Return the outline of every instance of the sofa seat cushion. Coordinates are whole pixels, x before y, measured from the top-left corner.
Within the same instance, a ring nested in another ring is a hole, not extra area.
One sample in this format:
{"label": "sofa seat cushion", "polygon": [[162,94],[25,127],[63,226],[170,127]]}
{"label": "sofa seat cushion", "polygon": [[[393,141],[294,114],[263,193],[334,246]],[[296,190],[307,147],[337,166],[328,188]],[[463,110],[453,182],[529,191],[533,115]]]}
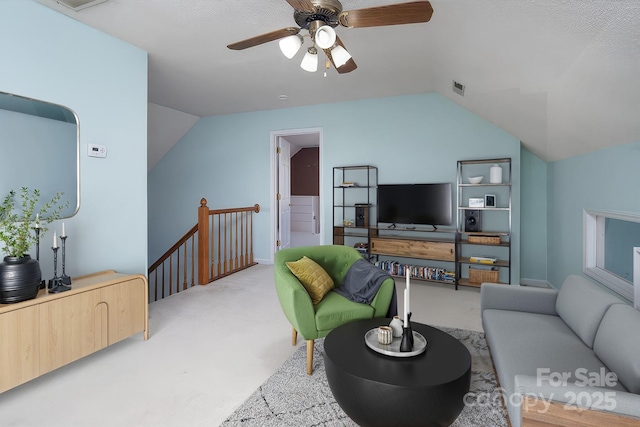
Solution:
{"label": "sofa seat cushion", "polygon": [[565,280],[558,294],[556,302],[556,310],[558,314],[562,319],[582,340],[588,347],[593,348],[594,339],[601,321],[605,313],[611,305],[618,303],[622,303],[620,299],[606,292],[598,286],[586,279],[582,277],[574,275],[570,275]]}
{"label": "sofa seat cushion", "polygon": [[[558,373],[568,373],[567,383],[584,382],[584,375],[590,373],[600,373],[601,367],[607,372],[611,372],[589,347],[557,316],[501,310],[486,310],[483,314],[483,323],[491,353],[501,385],[509,395],[513,393],[515,376],[521,374],[536,377],[539,368],[545,370],[547,378]],[[614,388],[619,390],[627,391],[618,383]],[[575,371],[584,368],[584,374]]]}
{"label": "sofa seat cushion", "polygon": [[610,307],[603,318],[594,342],[594,352],[617,376],[619,381],[632,393],[640,394],[640,312],[632,307],[624,304],[617,304]]}
{"label": "sofa seat cushion", "polygon": [[327,331],[327,333],[336,327],[354,320],[373,318],[375,310],[372,306],[351,301],[333,291],[329,291],[325,296],[315,307],[315,312],[316,326],[319,331]]}

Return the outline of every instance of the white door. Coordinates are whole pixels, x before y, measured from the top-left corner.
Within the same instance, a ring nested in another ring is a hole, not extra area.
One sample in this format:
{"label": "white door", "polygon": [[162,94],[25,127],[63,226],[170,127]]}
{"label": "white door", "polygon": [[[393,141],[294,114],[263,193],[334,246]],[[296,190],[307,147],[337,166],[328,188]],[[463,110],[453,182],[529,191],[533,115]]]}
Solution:
{"label": "white door", "polygon": [[290,154],[290,144],[283,138],[279,136],[277,153],[278,159],[278,193],[276,197],[278,206],[278,241],[277,250],[289,248],[291,244],[291,232],[290,228],[291,208],[291,197]]}

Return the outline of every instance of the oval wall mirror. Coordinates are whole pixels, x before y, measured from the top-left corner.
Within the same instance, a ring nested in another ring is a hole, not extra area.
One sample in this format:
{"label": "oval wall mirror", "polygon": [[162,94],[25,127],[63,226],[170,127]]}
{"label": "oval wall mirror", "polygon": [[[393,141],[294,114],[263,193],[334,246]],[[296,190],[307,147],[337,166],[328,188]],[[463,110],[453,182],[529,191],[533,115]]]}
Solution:
{"label": "oval wall mirror", "polygon": [[51,200],[56,193],[64,193],[61,201],[68,201],[68,206],[61,214],[62,218],[72,217],[78,211],[80,203],[79,188],[79,124],[77,116],[71,109],[60,105],[7,93],[0,92],[0,157],[2,161],[0,165],[0,197],[3,198],[13,189],[18,195],[21,188],[38,189],[41,194],[40,200],[44,202]]}

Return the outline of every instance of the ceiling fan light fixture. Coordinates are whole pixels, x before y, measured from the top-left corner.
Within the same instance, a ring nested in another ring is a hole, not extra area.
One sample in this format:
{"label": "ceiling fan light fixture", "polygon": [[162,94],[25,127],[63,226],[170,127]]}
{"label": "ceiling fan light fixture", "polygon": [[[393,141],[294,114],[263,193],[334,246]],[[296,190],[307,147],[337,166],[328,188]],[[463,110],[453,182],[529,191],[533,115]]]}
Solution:
{"label": "ceiling fan light fixture", "polygon": [[279,41],[279,45],[280,49],[284,56],[288,58],[288,59],[292,59],[299,50],[302,45],[303,38],[298,34],[283,38]]}
{"label": "ceiling fan light fixture", "polygon": [[336,68],[339,68],[352,58],[352,57],[344,47],[337,45],[331,51],[331,56],[333,59]]}
{"label": "ceiling fan light fixture", "polygon": [[335,44],[336,40],[336,32],[332,27],[327,25],[322,25],[315,33],[315,42],[318,47],[322,49],[327,49],[331,47]]}
{"label": "ceiling fan light fixture", "polygon": [[304,57],[300,65],[302,69],[309,72],[313,72],[317,71],[318,65],[318,56],[317,51],[314,47],[310,47]]}

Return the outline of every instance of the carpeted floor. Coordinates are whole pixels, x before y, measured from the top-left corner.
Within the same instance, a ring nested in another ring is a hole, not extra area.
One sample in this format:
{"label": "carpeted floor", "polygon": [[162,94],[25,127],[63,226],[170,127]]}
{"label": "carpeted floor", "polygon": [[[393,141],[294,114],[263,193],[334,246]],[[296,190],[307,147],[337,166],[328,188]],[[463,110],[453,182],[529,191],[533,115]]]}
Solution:
{"label": "carpeted floor", "polygon": [[[239,426],[276,426],[280,427],[285,426],[356,426],[341,409],[334,399],[327,382],[322,355],[323,351],[323,339],[315,341],[313,375],[306,375],[306,346],[302,346],[221,425],[226,427]],[[456,427],[495,426],[508,426],[502,404],[487,346],[482,333],[452,328],[438,327],[463,343],[470,351],[472,358],[472,370],[470,392],[464,402],[468,403],[452,426]]]}

